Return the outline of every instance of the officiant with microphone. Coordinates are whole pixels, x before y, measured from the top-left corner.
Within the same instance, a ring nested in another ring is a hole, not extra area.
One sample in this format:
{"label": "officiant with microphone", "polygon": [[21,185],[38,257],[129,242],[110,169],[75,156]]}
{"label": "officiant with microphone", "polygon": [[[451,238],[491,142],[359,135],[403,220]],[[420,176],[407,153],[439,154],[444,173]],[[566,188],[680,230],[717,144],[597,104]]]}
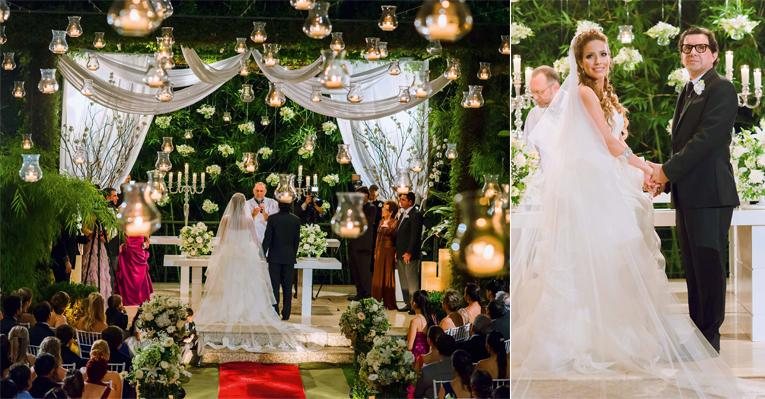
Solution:
{"label": "officiant with microphone", "polygon": [[251,215],[255,224],[256,232],[257,236],[262,244],[267,223],[269,216],[279,212],[279,206],[276,200],[266,197],[267,188],[264,182],[257,182],[253,188],[254,197],[246,201],[247,212]]}

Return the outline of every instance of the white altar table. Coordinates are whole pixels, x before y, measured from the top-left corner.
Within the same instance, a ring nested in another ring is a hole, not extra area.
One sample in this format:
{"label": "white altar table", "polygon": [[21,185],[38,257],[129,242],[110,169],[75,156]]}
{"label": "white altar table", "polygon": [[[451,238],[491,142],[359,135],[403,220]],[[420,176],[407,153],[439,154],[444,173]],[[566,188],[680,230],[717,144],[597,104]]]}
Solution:
{"label": "white altar table", "polygon": [[[180,240],[178,236],[160,236],[150,236],[150,243],[153,245],[180,245]],[[340,244],[340,240],[338,239],[329,238],[327,240],[328,248],[339,248]],[[213,246],[217,245],[218,238],[214,236],[213,241]]]}

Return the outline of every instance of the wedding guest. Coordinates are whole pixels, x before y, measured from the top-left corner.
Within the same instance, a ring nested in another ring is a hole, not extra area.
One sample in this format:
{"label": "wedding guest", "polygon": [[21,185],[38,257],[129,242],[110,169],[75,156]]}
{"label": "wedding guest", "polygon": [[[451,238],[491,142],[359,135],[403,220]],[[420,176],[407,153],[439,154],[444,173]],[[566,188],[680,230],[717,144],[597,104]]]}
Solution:
{"label": "wedding guest", "polygon": [[458,346],[470,353],[475,363],[490,356],[486,349],[486,337],[490,331],[491,321],[486,315],[479,314],[475,319],[471,326],[472,336]]}
{"label": "wedding guest", "polygon": [[492,383],[492,377],[485,371],[479,370],[475,370],[472,375],[470,380],[470,384],[471,390],[473,394],[473,398],[478,399],[491,399],[493,390]]}
{"label": "wedding guest", "polygon": [[101,332],[107,327],[103,296],[98,292],[93,292],[88,296],[86,312],[83,318],[77,321],[76,328],[83,331],[97,332]]}
{"label": "wedding guest", "polygon": [[309,191],[301,198],[300,210],[298,213],[302,224],[309,224],[318,223],[320,219],[324,216],[325,212],[324,208],[322,208],[323,200],[319,198],[313,193]]}
{"label": "wedding guest", "polygon": [[465,310],[467,311],[462,315],[467,317],[463,319],[465,324],[472,324],[476,316],[480,315],[482,312],[482,308],[480,302],[480,290],[479,286],[475,283],[466,283],[464,290],[464,299],[467,304]]}
{"label": "wedding guest", "polygon": [[124,340],[124,344],[128,347],[131,357],[135,355],[136,350],[140,344],[140,332],[136,326],[137,321],[140,319],[142,312],[140,308],[139,308],[135,316],[132,320],[130,328],[127,333],[127,336]]}
{"label": "wedding guest", "polygon": [[470,354],[463,350],[459,349],[454,351],[451,358],[453,377],[450,381],[443,384],[440,388],[438,394],[438,399],[443,399],[448,395],[454,398],[472,398],[470,379],[474,370],[474,365]]}
{"label": "wedding guest", "polygon": [[[119,267],[116,273],[116,290],[122,297],[122,302],[127,306],[138,306],[150,298],[153,288],[149,272],[149,267],[148,260],[150,255],[147,250],[149,246],[149,239],[141,236],[125,237],[125,243],[120,246],[119,251],[118,263]],[[127,328],[127,320],[125,320],[123,328]]]}
{"label": "wedding guest", "polygon": [[4,378],[0,383],[0,392],[2,392],[2,398],[15,398],[18,392],[18,388],[14,382],[11,378]]}
{"label": "wedding guest", "polygon": [[[111,288],[116,288],[116,278],[118,267],[119,269],[118,261],[121,245],[121,238],[119,233],[112,237],[106,237],[105,246],[108,257],[109,273]],[[121,201],[118,196],[115,188],[108,188],[103,192],[108,206],[116,211]],[[103,298],[108,298],[111,292],[108,293],[102,292]]]}
{"label": "wedding guest", "polygon": [[[109,347],[106,341],[99,339],[93,343],[90,354],[90,359],[86,365],[86,393],[88,393],[87,383],[97,385],[106,384],[112,389],[108,395],[108,399],[120,399],[122,395],[123,383],[122,378],[118,372],[114,371],[108,371],[108,363],[111,355]],[[101,366],[102,362],[105,367],[105,373],[101,374]],[[83,398],[87,397],[84,393]]]}
{"label": "wedding guest", "polygon": [[416,198],[414,193],[410,191],[406,194],[400,194],[398,197],[400,207],[398,215],[398,225],[396,239],[396,247],[397,267],[402,290],[403,299],[406,305],[401,311],[408,311],[410,315],[415,313],[408,304],[411,302],[410,294],[420,289],[421,234],[422,232],[422,217],[419,211],[415,205]]}
{"label": "wedding guest", "polygon": [[7,334],[0,334],[0,377],[4,379],[7,375],[9,368],[13,363],[10,357],[10,343]]}
{"label": "wedding guest", "polygon": [[535,106],[527,115],[524,125],[524,135],[526,142],[539,151],[538,142],[538,137],[532,137],[531,135],[535,126],[540,120],[543,113],[550,104],[560,88],[559,77],[554,68],[546,65],[542,65],[534,69],[529,87]]}
{"label": "wedding guest", "polygon": [[0,334],[9,334],[10,330],[19,323],[18,319],[21,314],[22,300],[18,295],[12,294],[3,297],[2,302],[3,317],[0,321]]}
{"label": "wedding guest", "polygon": [[444,334],[444,332],[442,328],[436,325],[431,325],[427,331],[427,341],[430,351],[422,356],[422,365],[426,365],[440,360],[441,356],[438,349],[435,345],[435,343],[440,336]]}
{"label": "wedding guest", "polygon": [[500,332],[505,339],[509,339],[510,335],[510,311],[508,311],[502,299],[497,299],[489,303],[488,310],[489,316],[492,320],[490,325],[492,330]]}
{"label": "wedding guest", "polygon": [[504,338],[498,331],[490,331],[486,338],[485,347],[489,355],[488,357],[477,362],[477,369],[482,370],[489,373],[492,379],[505,379],[509,378],[508,367],[507,354],[505,349]]}
{"label": "wedding guest", "polygon": [[[384,202],[378,199],[379,186],[373,184],[369,186],[369,200],[371,204],[373,204],[376,210],[374,224],[369,226],[372,228],[373,236],[373,242],[376,243],[380,223],[382,219],[382,210]],[[395,217],[397,211],[395,211],[391,214]],[[373,264],[375,261],[376,257],[373,257]]]}
{"label": "wedding guest", "polygon": [[53,356],[56,361],[55,367],[56,371],[53,375],[53,379],[57,382],[62,382],[67,374],[67,370],[62,367],[63,361],[61,354],[61,343],[59,339],[53,336],[50,337],[46,337],[42,342],[40,346],[40,353],[47,353]]}
{"label": "wedding guest", "polygon": [[106,328],[101,334],[101,338],[108,344],[109,350],[109,356],[108,363],[124,363],[126,372],[132,370],[132,358],[129,347],[123,341],[124,333],[122,329],[113,325]]}
{"label": "wedding guest", "polygon": [[[347,299],[351,300],[359,300],[370,297],[372,289],[372,258],[374,250],[374,246],[372,230],[368,228],[363,234],[354,239],[348,239],[348,260],[352,278],[356,287],[356,295]],[[376,210],[373,204],[369,203],[369,188],[361,186],[354,191],[364,195],[364,201],[362,209],[369,225],[373,224],[376,216]]]}
{"label": "wedding guest", "polygon": [[65,377],[62,389],[68,397],[66,398],[77,399],[81,399],[83,394],[84,388],[84,378],[81,372],[77,368],[71,374]]}
{"label": "wedding guest", "polygon": [[72,348],[76,346],[74,338],[75,336],[75,331],[73,327],[67,324],[63,324],[55,329],[56,338],[58,338],[61,343],[61,350],[62,362],[65,364],[75,364],[77,368],[85,366],[86,360],[72,350]]}
{"label": "wedding guest", "polygon": [[14,363],[21,362],[31,366],[35,361],[35,356],[29,353],[29,333],[26,327],[16,325],[10,331],[8,337],[10,345],[10,350],[9,350],[11,362]]}
{"label": "wedding guest", "polygon": [[429,326],[433,324],[432,318],[428,311],[428,293],[424,290],[418,290],[412,295],[411,306],[415,313],[414,317],[410,322],[407,335],[407,348],[415,356],[415,363],[420,362],[419,358],[424,355],[429,351],[429,347],[425,333]]}
{"label": "wedding guest", "polygon": [[289,320],[291,309],[292,296],[290,294],[295,267],[298,247],[300,239],[300,219],[290,212],[291,203],[279,203],[279,212],[268,219],[263,242],[263,250],[266,254],[269,267],[269,273],[276,303],[273,308],[279,313],[279,290],[281,286],[283,295],[282,320]]}
{"label": "wedding guest", "polygon": [[442,334],[435,341],[438,357],[437,361],[427,364],[422,368],[422,372],[415,388],[415,398],[431,398],[434,396],[433,387],[433,381],[441,381],[450,380],[453,376],[453,372],[451,358],[457,346],[453,336]]}
{"label": "wedding guest", "polygon": [[492,399],[508,399],[511,397],[510,394],[510,386],[508,385],[500,385],[493,390],[492,395]]}
{"label": "wedding guest", "polygon": [[382,215],[378,224],[374,256],[374,262],[372,282],[372,296],[377,299],[382,301],[386,309],[391,310],[397,310],[395,295],[395,276],[396,258],[395,235],[396,237],[397,223],[395,216],[398,211],[398,206],[394,200],[384,202],[382,209]]}
{"label": "wedding guest", "polygon": [[84,246],[82,261],[82,279],[83,283],[97,287],[104,298],[110,296],[112,292],[112,281],[109,254],[106,247],[107,237],[107,233],[100,222],[96,220],[94,225],[90,228],[84,226],[83,231],[87,237],[87,241]]}
{"label": "wedding guest", "polygon": [[54,379],[56,372],[56,361],[53,355],[46,353],[41,353],[34,362],[34,369],[37,376],[33,381],[29,392],[33,398],[43,398],[48,391],[58,386],[58,384]]}
{"label": "wedding guest", "polygon": [[19,323],[22,323],[30,327],[36,323],[35,318],[29,311],[32,301],[33,297],[31,289],[24,287],[17,289],[16,293],[21,299],[22,303],[20,316],[18,317]]}
{"label": "wedding guest", "polygon": [[264,182],[257,182],[253,188],[253,198],[246,201],[247,211],[252,217],[255,224],[256,233],[262,244],[265,234],[267,222],[270,216],[278,213],[280,209],[279,204],[276,200],[266,197],[267,188]]}
{"label": "wedding guest", "polygon": [[29,366],[23,363],[15,363],[10,368],[8,378],[12,379],[16,387],[17,392],[15,396],[5,396],[9,394],[2,391],[2,397],[5,398],[7,397],[19,399],[31,399],[34,397],[28,392],[32,385],[32,373]]}
{"label": "wedding guest", "polygon": [[70,298],[67,293],[62,291],[57,291],[51,298],[50,305],[51,303],[52,311],[50,324],[54,329],[61,325],[68,324],[64,313],[69,304]]}
{"label": "wedding guest", "polygon": [[106,321],[107,325],[120,327],[122,330],[127,330],[128,316],[122,302],[122,295],[114,294],[107,299]]}
{"label": "wedding guest", "polygon": [[[92,357],[88,361],[85,370],[86,377],[83,390],[82,399],[121,399],[121,378],[117,387],[113,380],[108,378],[108,364],[107,360],[101,357]],[[119,395],[117,392],[118,388],[120,391]]]}
{"label": "wedding guest", "polygon": [[51,313],[51,306],[47,301],[43,301],[36,305],[33,312],[37,323],[29,329],[30,343],[31,345],[40,346],[41,342],[47,337],[50,337],[55,335],[53,330],[49,324]]}
{"label": "wedding guest", "polygon": [[461,299],[458,293],[452,289],[448,289],[444,294],[442,298],[442,307],[446,314],[446,315],[439,323],[439,325],[445,332],[451,328],[460,327],[465,324],[465,321],[468,317],[466,309],[460,307],[461,303]]}
{"label": "wedding guest", "polygon": [[55,282],[59,282],[70,281],[71,272],[74,268],[76,263],[76,256],[80,254],[78,244],[85,244],[87,238],[81,235],[70,233],[69,228],[63,227],[59,236],[54,245],[51,252],[51,265],[54,275]]}

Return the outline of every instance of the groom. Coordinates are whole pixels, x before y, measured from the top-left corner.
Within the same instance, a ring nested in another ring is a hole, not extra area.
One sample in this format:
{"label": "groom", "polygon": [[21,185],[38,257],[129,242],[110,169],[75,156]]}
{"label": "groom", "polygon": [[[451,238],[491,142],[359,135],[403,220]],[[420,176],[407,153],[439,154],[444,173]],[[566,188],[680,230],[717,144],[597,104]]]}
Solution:
{"label": "groom", "polygon": [[281,285],[283,297],[282,320],[289,320],[292,300],[291,290],[300,236],[300,219],[290,212],[291,204],[279,202],[279,212],[269,217],[267,221],[263,243],[263,249],[266,254],[272,288],[276,302],[274,308],[278,315],[279,289]]}
{"label": "groom", "polygon": [[672,157],[662,165],[651,164],[653,171],[652,180],[658,184],[669,183],[665,190],[671,191],[673,205],[676,209],[676,224],[687,282],[690,317],[716,351],[720,351],[720,336],[719,329],[723,322],[725,310],[726,278],[723,253],[728,242],[728,235],[734,207],[739,203],[730,160],[729,146],[731,142],[733,125],[737,112],[737,97],[733,84],[718,75],[714,68],[718,61],[718,44],[713,33],[706,28],[692,27],[681,34],[679,41],[680,58],[692,78],[677,100],[672,127]]}

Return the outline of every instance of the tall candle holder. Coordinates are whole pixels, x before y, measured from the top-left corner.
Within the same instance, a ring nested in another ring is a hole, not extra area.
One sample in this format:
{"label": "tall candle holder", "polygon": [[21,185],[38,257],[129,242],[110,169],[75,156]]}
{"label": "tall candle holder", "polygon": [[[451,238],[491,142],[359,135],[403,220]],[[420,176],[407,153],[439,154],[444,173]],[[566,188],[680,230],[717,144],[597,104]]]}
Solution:
{"label": "tall candle holder", "polygon": [[514,68],[513,75],[513,85],[515,92],[515,96],[511,98],[511,105],[513,109],[515,118],[514,123],[515,127],[512,131],[513,137],[520,139],[523,135],[523,125],[522,114],[524,109],[530,107],[532,104],[532,98],[529,87],[529,83],[527,80],[525,87],[525,92],[521,91],[522,82],[521,77],[521,68]]}
{"label": "tall candle holder", "polygon": [[[742,92],[737,94],[739,107],[745,107],[751,109],[753,109],[759,106],[762,95],[762,75],[760,67],[753,70],[754,86],[754,93],[750,92],[749,75],[749,65],[741,65],[741,80]],[[750,97],[753,93],[754,103],[750,103]]]}
{"label": "tall candle holder", "polygon": [[197,188],[197,174],[195,171],[192,175],[192,183],[189,185],[189,171],[188,164],[185,163],[184,172],[178,172],[177,175],[175,188],[173,184],[174,179],[173,172],[169,172],[169,178],[167,188],[169,193],[174,194],[184,193],[184,204],[183,208],[184,218],[184,226],[188,226],[189,206],[190,195],[202,194],[205,188],[205,180],[206,176],[204,172],[201,173],[201,186]]}

